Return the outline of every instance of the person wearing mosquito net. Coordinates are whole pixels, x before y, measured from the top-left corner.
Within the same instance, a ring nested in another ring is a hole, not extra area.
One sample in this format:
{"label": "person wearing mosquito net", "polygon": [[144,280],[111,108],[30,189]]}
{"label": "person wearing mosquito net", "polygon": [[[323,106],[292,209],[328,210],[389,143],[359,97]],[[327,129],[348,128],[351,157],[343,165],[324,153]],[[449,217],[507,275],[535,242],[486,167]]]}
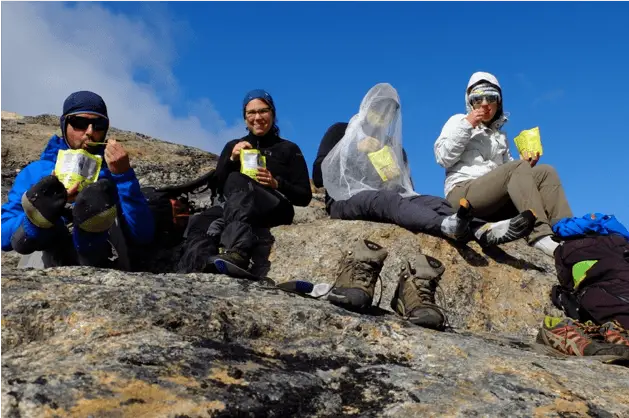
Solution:
{"label": "person wearing mosquito net", "polygon": [[[315,186],[326,188],[326,209],[333,219],[362,220],[396,224],[413,232],[421,232],[458,241],[476,239],[483,246],[495,245],[521,238],[529,233],[534,222],[534,216],[530,211],[526,211],[512,219],[499,223],[493,224],[475,219],[464,204],[457,214],[444,198],[415,193],[406,154],[402,145],[402,117],[400,100],[397,92],[390,84],[382,83],[371,88],[361,102],[359,113],[352,118],[349,123],[336,123],[329,128],[322,140],[313,167],[313,179]],[[375,279],[365,286],[360,285],[351,275],[336,285],[328,299],[351,305],[361,305],[371,301],[375,287]],[[434,290],[423,293],[434,299]],[[432,264],[424,262],[424,267],[432,271]]]}
{"label": "person wearing mosquito net", "polygon": [[449,118],[434,145],[434,152],[438,163],[446,169],[445,194],[448,201],[456,208],[462,198],[472,205],[475,215],[490,221],[504,219],[522,210],[531,209],[537,217],[533,231],[526,239],[531,246],[552,257],[558,245],[552,238],[553,234],[551,226],[556,220],[573,216],[558,174],[552,166],[543,164],[537,165],[540,155],[524,152],[519,160],[514,160],[510,153],[506,135],[502,128],[507,121],[503,108],[503,93],[496,76],[485,72],[476,72],[470,78],[465,95],[467,114],[457,114]]}

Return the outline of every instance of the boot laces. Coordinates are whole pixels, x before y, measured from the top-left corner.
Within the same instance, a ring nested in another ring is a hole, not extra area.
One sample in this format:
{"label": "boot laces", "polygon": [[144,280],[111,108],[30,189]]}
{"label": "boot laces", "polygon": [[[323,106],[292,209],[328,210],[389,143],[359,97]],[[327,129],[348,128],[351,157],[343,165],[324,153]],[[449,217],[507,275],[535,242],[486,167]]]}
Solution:
{"label": "boot laces", "polygon": [[[352,281],[356,281],[364,283],[366,285],[371,285],[374,280],[374,274],[375,268],[369,262],[359,261],[352,261],[349,265],[351,272]],[[375,279],[377,280],[377,276]]]}
{"label": "boot laces", "polygon": [[414,285],[418,292],[419,298],[421,303],[435,304],[435,295],[437,284],[436,280],[432,279],[426,279],[415,277],[414,276],[412,280]]}
{"label": "boot laces", "polygon": [[[429,279],[421,278],[413,275],[417,272],[413,269],[411,269],[411,273],[413,274],[412,282],[418,293],[419,299],[421,304],[433,307],[442,313],[445,319],[444,329],[452,328],[447,314],[448,312],[445,294],[439,282],[439,278]],[[439,299],[437,304],[436,297]]]}
{"label": "boot laces", "polygon": [[[351,274],[352,282],[357,281],[370,285],[374,279],[373,279],[373,275],[375,268],[368,262],[356,260],[352,260],[347,262],[343,268],[341,273],[328,291],[322,297],[330,293],[338,284],[339,278],[349,271]],[[383,282],[381,277],[379,274],[375,279],[375,280],[380,283],[380,294],[376,306],[380,307],[383,291]]]}

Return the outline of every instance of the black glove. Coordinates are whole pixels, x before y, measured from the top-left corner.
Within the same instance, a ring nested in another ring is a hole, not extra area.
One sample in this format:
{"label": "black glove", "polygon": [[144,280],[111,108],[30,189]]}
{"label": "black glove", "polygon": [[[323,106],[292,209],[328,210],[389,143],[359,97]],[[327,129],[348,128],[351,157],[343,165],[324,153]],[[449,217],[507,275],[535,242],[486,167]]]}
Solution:
{"label": "black glove", "polygon": [[64,207],[67,201],[67,191],[65,187],[56,176],[49,175],[43,178],[23,194],[21,200],[22,206],[26,215],[31,222],[38,227],[47,229],[53,227],[63,213]]}
{"label": "black glove", "polygon": [[88,232],[97,233],[109,230],[115,221],[117,213],[116,203],[117,199],[117,190],[114,184],[108,179],[102,179],[85,187],[78,195],[72,211],[74,224],[82,230]]}

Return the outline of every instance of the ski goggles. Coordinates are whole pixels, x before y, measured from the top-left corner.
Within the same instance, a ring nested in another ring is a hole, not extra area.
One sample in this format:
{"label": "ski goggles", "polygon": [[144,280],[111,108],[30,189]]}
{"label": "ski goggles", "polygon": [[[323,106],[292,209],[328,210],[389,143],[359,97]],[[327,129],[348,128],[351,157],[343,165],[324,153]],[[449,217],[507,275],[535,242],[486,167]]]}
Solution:
{"label": "ski goggles", "polygon": [[77,130],[84,130],[88,129],[89,125],[92,125],[94,131],[105,131],[109,126],[109,122],[107,118],[100,117],[96,118],[89,118],[78,116],[69,116],[67,119],[67,123]]}

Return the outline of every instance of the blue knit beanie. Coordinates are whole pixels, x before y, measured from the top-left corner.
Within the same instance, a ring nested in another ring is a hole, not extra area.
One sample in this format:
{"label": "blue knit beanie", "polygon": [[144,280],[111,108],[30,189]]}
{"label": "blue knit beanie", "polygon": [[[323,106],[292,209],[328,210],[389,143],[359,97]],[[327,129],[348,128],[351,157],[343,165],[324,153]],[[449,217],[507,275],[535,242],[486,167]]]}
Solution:
{"label": "blue knit beanie", "polygon": [[[67,116],[84,113],[93,114],[108,119],[107,107],[102,97],[95,93],[88,91],[79,91],[71,94],[64,102],[63,109],[63,113],[60,119],[60,125],[63,137],[65,138],[66,134],[66,120]],[[105,129],[105,136],[107,132]]]}

